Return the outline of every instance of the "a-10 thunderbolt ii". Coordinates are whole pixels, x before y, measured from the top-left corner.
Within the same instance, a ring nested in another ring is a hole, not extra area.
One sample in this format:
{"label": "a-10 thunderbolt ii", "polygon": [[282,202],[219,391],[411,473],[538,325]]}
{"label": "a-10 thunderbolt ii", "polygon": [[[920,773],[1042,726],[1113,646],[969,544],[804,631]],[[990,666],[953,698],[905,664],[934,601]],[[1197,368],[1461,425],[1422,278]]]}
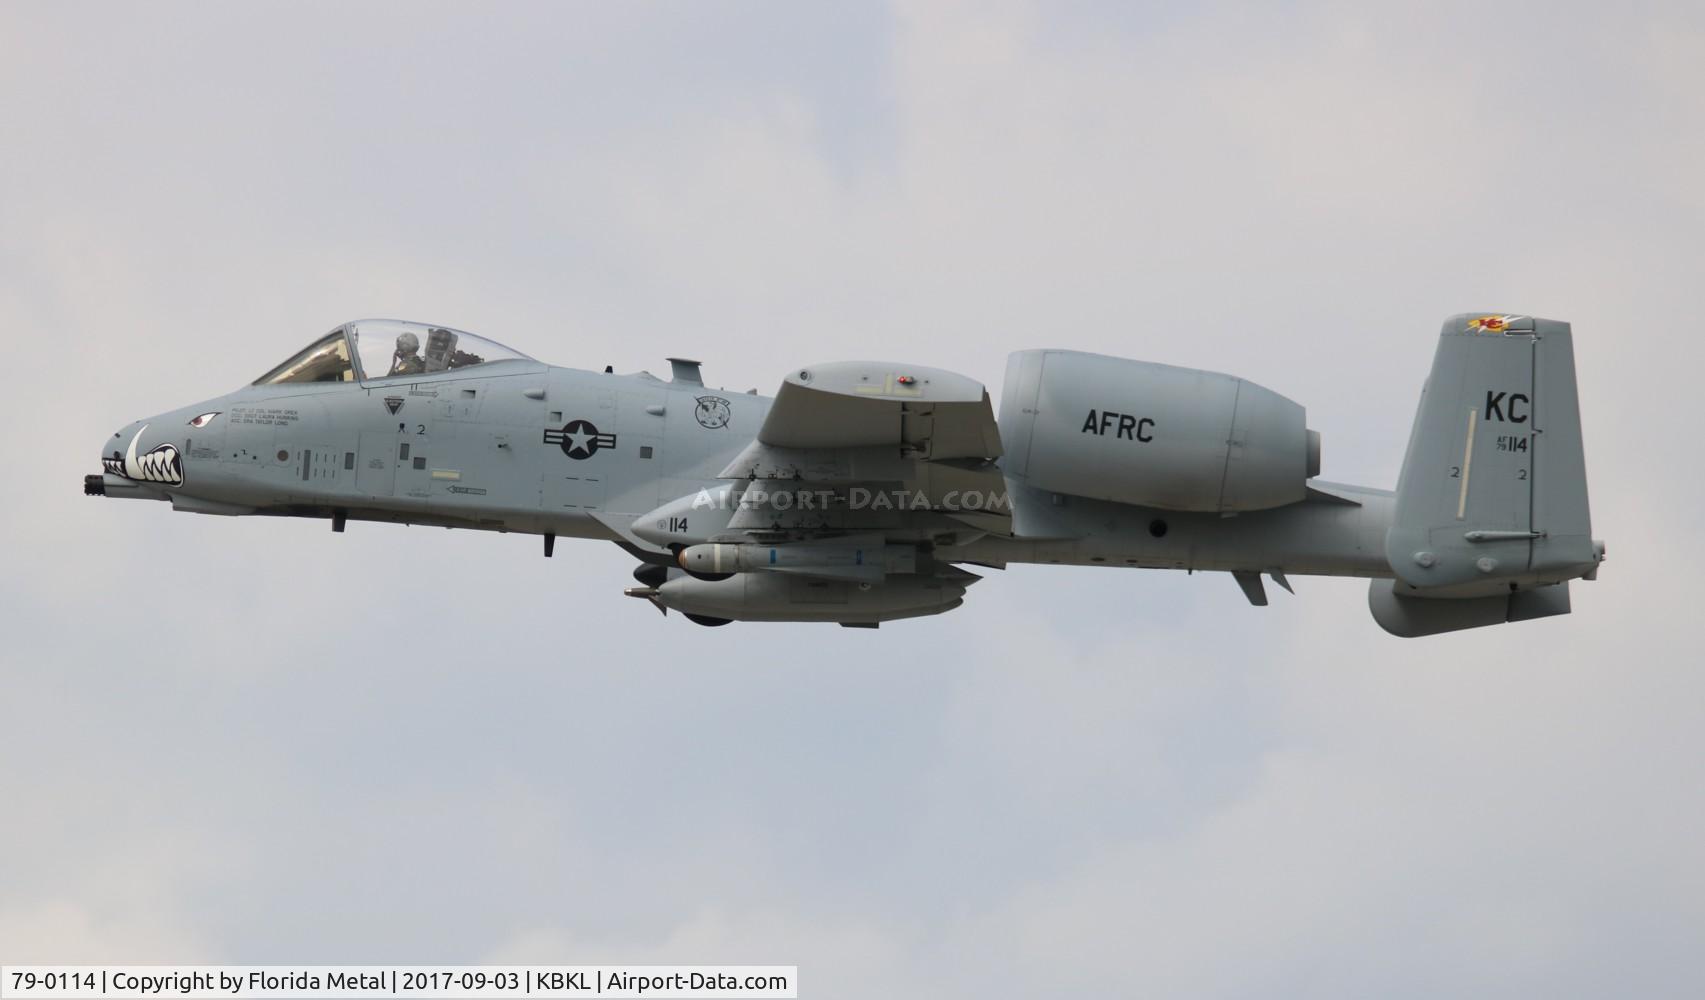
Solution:
{"label": "a-10 thunderbolt ii", "polygon": [[1569,324],[1490,312],[1446,320],[1395,491],[1319,482],[1320,440],[1297,403],[1240,377],[1066,350],[1027,350],[1009,356],[997,424],[985,386],[954,372],[890,362],[840,362],[795,368],[772,397],[706,389],[696,362],[672,358],[672,379],[554,367],[458,329],[390,320],[345,323],[238,391],[126,425],[102,445],[102,474],[85,477],[86,494],[168,500],[176,511],[326,518],[338,532],[352,519],[539,534],[548,557],[558,536],[611,540],[641,560],[630,593],[706,626],[738,621],[812,621],[864,627],[952,610],[979,576],[968,568],[1027,563],[1226,571],[1253,605],[1267,604],[1263,575],[1288,591],[1291,575],[1368,577],[1371,614],[1391,634],[1416,636],[1568,613],[1570,579],[1593,579],[1605,552],[1591,531]]}

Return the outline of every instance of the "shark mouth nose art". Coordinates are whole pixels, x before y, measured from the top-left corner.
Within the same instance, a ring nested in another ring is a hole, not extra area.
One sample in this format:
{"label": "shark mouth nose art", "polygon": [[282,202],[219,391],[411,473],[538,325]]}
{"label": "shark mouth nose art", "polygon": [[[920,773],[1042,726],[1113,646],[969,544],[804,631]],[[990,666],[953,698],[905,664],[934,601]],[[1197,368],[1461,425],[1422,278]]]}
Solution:
{"label": "shark mouth nose art", "polygon": [[103,458],[103,467],[106,472],[133,480],[176,486],[183,483],[183,469],[180,453],[174,445],[165,442],[138,456],[137,445],[142,433],[148,428],[145,424],[131,439],[127,452],[121,457],[116,451],[110,456]]}

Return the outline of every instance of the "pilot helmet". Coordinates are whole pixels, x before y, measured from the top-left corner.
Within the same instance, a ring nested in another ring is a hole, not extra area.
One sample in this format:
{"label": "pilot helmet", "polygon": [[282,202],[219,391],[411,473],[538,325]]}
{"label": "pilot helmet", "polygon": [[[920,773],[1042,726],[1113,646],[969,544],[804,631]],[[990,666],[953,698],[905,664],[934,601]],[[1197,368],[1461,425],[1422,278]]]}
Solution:
{"label": "pilot helmet", "polygon": [[396,341],[397,353],[406,356],[415,355],[419,350],[419,340],[414,332],[404,332],[398,336]]}

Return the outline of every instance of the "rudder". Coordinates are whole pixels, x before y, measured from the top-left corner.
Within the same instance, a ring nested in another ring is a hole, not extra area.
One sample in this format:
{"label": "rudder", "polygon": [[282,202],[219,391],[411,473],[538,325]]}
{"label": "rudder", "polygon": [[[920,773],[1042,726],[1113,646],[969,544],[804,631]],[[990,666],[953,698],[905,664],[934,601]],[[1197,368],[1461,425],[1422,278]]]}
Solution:
{"label": "rudder", "polygon": [[1429,378],[1423,391],[1398,484],[1393,523],[1386,536],[1386,555],[1395,576],[1390,592],[1400,598],[1478,598],[1503,596],[1592,575],[1603,551],[1592,539],[1571,333],[1568,323],[1514,315],[1462,314],[1445,321]]}

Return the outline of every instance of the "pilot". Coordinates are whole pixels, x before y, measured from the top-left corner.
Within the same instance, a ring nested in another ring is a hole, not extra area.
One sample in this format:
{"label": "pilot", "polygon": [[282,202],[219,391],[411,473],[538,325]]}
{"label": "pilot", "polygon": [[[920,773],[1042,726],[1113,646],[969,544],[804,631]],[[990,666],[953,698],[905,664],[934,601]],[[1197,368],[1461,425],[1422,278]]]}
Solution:
{"label": "pilot", "polygon": [[403,375],[424,373],[425,369],[425,360],[419,355],[420,345],[418,337],[412,332],[404,332],[396,338],[396,349],[389,375]]}

